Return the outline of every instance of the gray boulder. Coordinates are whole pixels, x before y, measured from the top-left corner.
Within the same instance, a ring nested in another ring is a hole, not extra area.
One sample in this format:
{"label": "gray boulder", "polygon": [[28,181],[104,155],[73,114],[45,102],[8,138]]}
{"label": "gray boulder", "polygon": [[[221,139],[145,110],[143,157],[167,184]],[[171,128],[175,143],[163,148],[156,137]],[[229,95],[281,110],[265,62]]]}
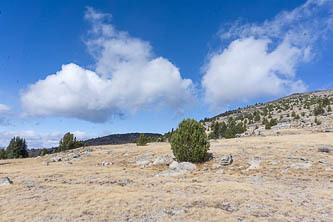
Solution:
{"label": "gray boulder", "polygon": [[50,162],[58,162],[62,161],[62,156],[55,156],[56,157],[52,157],[50,160]]}
{"label": "gray boulder", "polygon": [[184,170],[188,171],[192,171],[196,169],[196,165],[192,163],[188,162],[183,162],[179,163],[175,161],[174,161],[170,164],[169,168],[173,170],[180,171]]}
{"label": "gray boulder", "polygon": [[156,159],[155,160],[153,163],[153,165],[169,165],[173,162],[173,158],[172,156],[167,154],[168,155],[162,155],[160,156]]}
{"label": "gray boulder", "polygon": [[224,173],[225,170],[223,168],[218,170],[217,169],[216,173]]}
{"label": "gray boulder", "polygon": [[136,162],[137,163],[135,164],[140,166],[140,168],[144,168],[148,166],[151,166],[152,162],[152,159],[153,155],[156,155],[152,152],[146,152],[142,154],[142,155],[135,158]]}
{"label": "gray boulder", "polygon": [[41,184],[41,182],[39,181],[25,180],[27,181],[22,182],[22,185],[31,185],[29,186]]}
{"label": "gray boulder", "polygon": [[70,158],[79,158],[80,156],[80,154],[78,153],[72,152],[74,153],[69,153],[67,156]]}
{"label": "gray boulder", "polygon": [[6,186],[11,185],[14,183],[7,177],[2,177],[0,181],[0,186]]}
{"label": "gray boulder", "polygon": [[183,175],[189,172],[186,170],[166,170],[156,175],[156,177],[160,177],[173,176],[178,176]]}
{"label": "gray boulder", "polygon": [[108,166],[113,164],[111,162],[103,161],[102,164],[102,166]]}
{"label": "gray boulder", "polygon": [[318,148],[318,152],[322,152],[329,153],[332,151],[332,146],[330,145],[320,145]]}
{"label": "gray boulder", "polygon": [[166,170],[156,175],[157,177],[164,176],[177,176],[186,174],[196,169],[196,165],[189,162],[183,162],[179,163],[175,161],[173,161],[169,166],[170,169],[168,170]]}
{"label": "gray boulder", "polygon": [[231,154],[227,154],[223,156],[222,156],[219,161],[219,164],[222,166],[224,166],[232,164],[233,160],[233,158]]}
{"label": "gray boulder", "polygon": [[71,166],[72,164],[72,162],[68,161],[67,162],[63,162],[62,165],[65,166]]}
{"label": "gray boulder", "polygon": [[261,161],[260,157],[255,157],[250,159],[249,158],[248,162],[250,165],[250,167],[246,170],[255,170],[260,168],[260,165]]}
{"label": "gray boulder", "polygon": [[290,166],[291,168],[298,169],[308,169],[313,165],[310,163],[298,162],[300,163],[295,163]]}

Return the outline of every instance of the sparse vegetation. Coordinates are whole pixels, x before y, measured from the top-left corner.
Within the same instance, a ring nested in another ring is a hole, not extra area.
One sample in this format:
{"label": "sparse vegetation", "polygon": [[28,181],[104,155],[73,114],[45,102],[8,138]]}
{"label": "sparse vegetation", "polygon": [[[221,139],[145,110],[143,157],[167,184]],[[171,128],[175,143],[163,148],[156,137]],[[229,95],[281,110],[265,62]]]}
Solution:
{"label": "sparse vegetation", "polygon": [[316,125],[321,125],[322,122],[319,120],[318,119],[316,116],[314,121]]}
{"label": "sparse vegetation", "polygon": [[148,141],[146,137],[145,138],[144,134],[140,134],[139,138],[137,139],[136,144],[138,146],[143,146],[147,145]]}
{"label": "sparse vegetation", "polygon": [[314,115],[317,116],[325,113],[325,111],[320,103],[314,110]]}

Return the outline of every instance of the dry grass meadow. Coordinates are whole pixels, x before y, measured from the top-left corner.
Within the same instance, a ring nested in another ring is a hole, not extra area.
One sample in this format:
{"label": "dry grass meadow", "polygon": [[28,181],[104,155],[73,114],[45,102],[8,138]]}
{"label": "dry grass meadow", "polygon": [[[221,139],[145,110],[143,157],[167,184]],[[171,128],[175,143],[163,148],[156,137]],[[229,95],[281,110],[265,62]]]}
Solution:
{"label": "dry grass meadow", "polygon": [[[318,152],[317,147],[322,144],[333,144],[333,133],[315,133],[303,130],[284,130],[277,135],[273,130],[270,135],[211,141],[210,151],[214,156],[214,160],[201,164],[197,164],[197,169],[187,174],[178,176],[156,177],[157,174],[169,168],[166,166],[151,166],[141,169],[134,160],[148,151],[152,159],[164,154],[171,154],[170,144],[166,143],[155,143],[140,147],[133,144],[90,147],[89,155],[84,155],[71,161],[73,165],[64,165],[62,161],[45,165],[41,162],[49,160],[52,156],[30,159],[0,160],[0,178],[7,176],[13,181],[12,185],[0,186],[0,221],[158,221],[333,221],[333,154]],[[223,154],[232,154],[235,160],[231,165],[223,167],[224,172],[219,172],[213,166]],[[249,166],[248,160],[258,156],[261,161],[259,169],[246,170]],[[294,167],[304,163],[310,163],[308,168]],[[101,166],[103,161],[113,162],[108,166]]]}

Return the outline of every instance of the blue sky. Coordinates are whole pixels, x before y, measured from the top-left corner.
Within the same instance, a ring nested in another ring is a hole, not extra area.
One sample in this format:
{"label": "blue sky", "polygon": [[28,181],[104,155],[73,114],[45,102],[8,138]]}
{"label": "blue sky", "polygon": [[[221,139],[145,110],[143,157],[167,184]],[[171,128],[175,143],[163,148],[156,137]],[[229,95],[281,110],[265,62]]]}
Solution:
{"label": "blue sky", "polygon": [[26,138],[30,147],[47,147],[56,145],[63,134],[68,131],[73,132],[81,139],[117,133],[134,132],[155,132],[164,133],[173,128],[184,118],[202,119],[236,107],[269,100],[295,92],[333,88],[333,5],[332,0],[287,1],[281,0],[229,1],[81,1],[9,1],[0,1],[0,26],[2,31],[0,38],[0,146],[6,146],[11,137],[18,135]]}

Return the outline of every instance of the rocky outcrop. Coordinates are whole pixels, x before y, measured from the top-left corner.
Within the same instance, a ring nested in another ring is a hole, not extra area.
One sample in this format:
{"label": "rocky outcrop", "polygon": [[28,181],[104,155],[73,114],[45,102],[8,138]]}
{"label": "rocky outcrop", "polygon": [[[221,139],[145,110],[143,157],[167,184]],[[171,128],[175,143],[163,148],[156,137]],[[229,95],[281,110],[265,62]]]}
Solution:
{"label": "rocky outcrop", "polygon": [[196,169],[197,168],[195,164],[188,162],[183,162],[179,163],[175,161],[173,161],[169,166],[170,169],[164,171],[159,174],[155,175],[158,176],[177,176],[186,174]]}

